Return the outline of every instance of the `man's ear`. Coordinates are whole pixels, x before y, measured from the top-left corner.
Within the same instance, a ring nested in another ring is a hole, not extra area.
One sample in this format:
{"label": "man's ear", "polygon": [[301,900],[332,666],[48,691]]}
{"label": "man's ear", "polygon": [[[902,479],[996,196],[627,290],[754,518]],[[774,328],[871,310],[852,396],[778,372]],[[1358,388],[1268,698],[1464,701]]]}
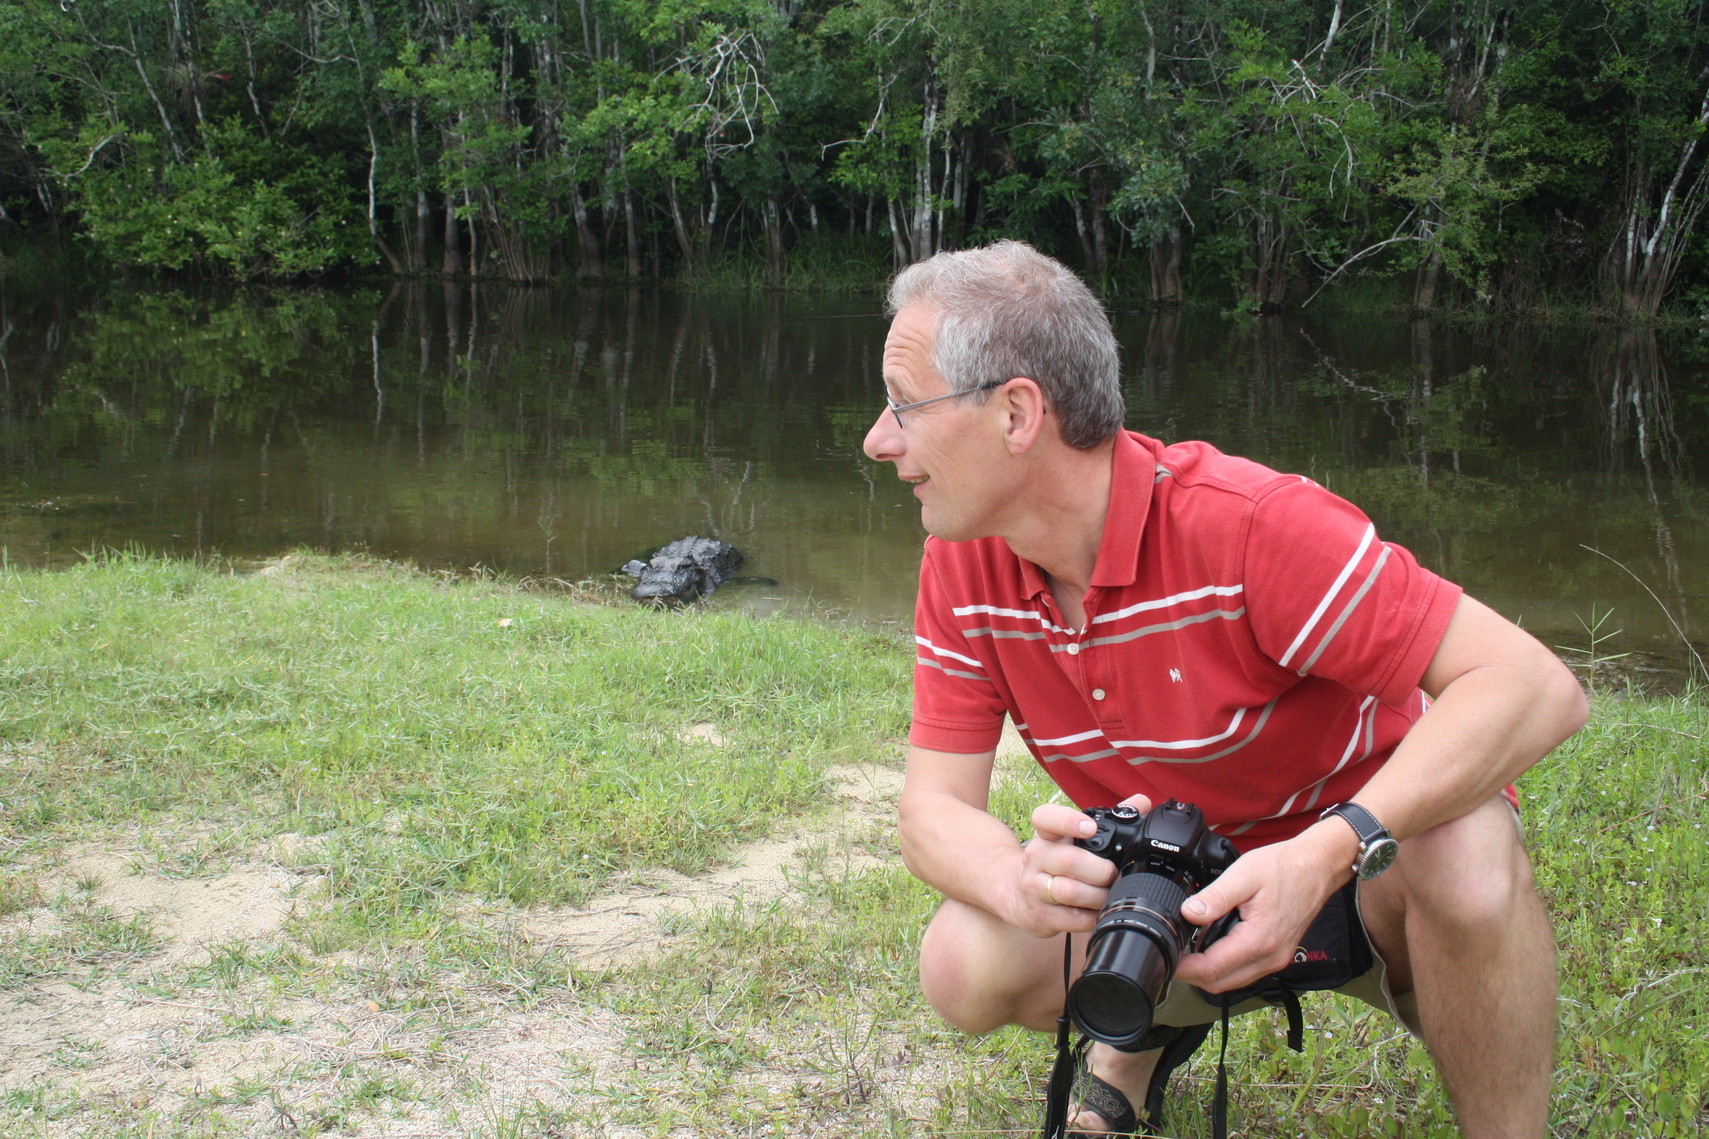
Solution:
{"label": "man's ear", "polygon": [[1030,378],[1018,377],[1010,380],[995,396],[1000,406],[1003,435],[1010,454],[1018,456],[1029,451],[1035,446],[1046,429],[1047,409],[1045,399],[1039,385]]}

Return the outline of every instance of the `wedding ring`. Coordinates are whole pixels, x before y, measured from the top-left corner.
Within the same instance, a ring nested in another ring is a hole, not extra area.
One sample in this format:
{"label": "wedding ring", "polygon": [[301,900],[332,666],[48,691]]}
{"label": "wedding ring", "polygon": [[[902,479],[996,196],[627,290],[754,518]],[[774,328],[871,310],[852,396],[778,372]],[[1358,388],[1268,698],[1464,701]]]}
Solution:
{"label": "wedding ring", "polygon": [[1047,899],[1052,905],[1062,905],[1054,896],[1052,892],[1052,887],[1056,876],[1047,874],[1046,886],[1044,891]]}

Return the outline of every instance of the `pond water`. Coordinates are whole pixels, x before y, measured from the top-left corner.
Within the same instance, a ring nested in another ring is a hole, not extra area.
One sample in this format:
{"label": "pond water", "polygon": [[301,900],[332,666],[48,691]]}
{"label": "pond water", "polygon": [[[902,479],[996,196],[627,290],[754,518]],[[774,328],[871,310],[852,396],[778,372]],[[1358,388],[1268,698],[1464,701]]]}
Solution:
{"label": "pond water", "polygon": [[[666,290],[582,290],[434,284],[380,289],[241,291],[108,289],[93,295],[0,293],[0,546],[11,565],[67,566],[93,549],[129,547],[245,562],[304,545],[570,581],[608,573],[639,552],[689,533],[725,539],[748,554],[742,573],[772,580],[719,591],[714,605],[803,606],[902,624],[909,618],[922,533],[909,489],[860,455],[860,441],[883,401],[877,375],[885,322],[874,299],[704,296]],[[1240,322],[1211,316],[1118,314],[1130,426],[1167,439],[1199,438],[1285,470],[1306,473],[1362,505],[1386,536],[1557,647],[1590,648],[1587,626],[1608,610],[1601,648],[1678,677],[1706,628],[1709,538],[1700,445],[1708,429],[1709,351],[1698,338],[1577,325],[1455,325],[1305,316]]]}

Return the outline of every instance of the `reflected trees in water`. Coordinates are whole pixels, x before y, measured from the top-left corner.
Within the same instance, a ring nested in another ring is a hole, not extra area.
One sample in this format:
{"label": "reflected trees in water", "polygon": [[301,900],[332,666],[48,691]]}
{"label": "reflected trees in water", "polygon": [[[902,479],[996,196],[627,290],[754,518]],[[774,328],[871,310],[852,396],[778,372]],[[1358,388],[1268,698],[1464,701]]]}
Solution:
{"label": "reflected trees in water", "polygon": [[1608,555],[1647,587],[1660,605],[1683,625],[1690,626],[1697,589],[1687,579],[1674,517],[1701,525],[1703,517],[1688,477],[1685,447],[1678,424],[1664,358],[1654,330],[1621,326],[1599,341],[1595,355],[1595,374],[1604,399],[1600,401],[1603,449],[1597,460],[1600,470],[1613,474],[1635,463],[1642,477],[1644,503],[1641,512],[1653,533],[1654,557],[1651,563],[1662,572],[1657,579],[1648,578]]}
{"label": "reflected trees in water", "polygon": [[[659,290],[537,289],[439,282],[376,290],[198,290],[10,299],[0,319],[0,538],[14,560],[62,564],[87,549],[132,542],[181,553],[267,556],[298,543],[569,578],[610,571],[640,551],[692,532],[729,540],[750,554],[752,571],[826,603],[905,618],[922,536],[908,490],[863,459],[860,442],[881,405],[878,373],[885,323],[874,301],[813,301],[785,295],[720,297]],[[1669,380],[1702,368],[1701,349],[1640,331],[1279,318],[1224,320],[1189,313],[1117,314],[1130,425],[1166,439],[1204,438],[1227,451],[1313,477],[1364,506],[1387,534],[1483,596],[1553,627],[1574,628],[1571,613],[1638,593],[1579,546],[1595,546],[1667,589],[1670,607],[1687,609],[1703,554],[1689,441],[1703,435],[1701,404],[1679,396]]]}

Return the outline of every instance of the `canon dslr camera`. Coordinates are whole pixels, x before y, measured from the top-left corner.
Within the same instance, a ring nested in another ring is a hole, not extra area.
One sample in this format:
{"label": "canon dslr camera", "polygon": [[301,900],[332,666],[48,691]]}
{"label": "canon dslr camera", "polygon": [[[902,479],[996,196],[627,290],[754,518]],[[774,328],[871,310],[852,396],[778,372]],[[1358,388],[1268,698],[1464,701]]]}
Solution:
{"label": "canon dslr camera", "polygon": [[1094,835],[1075,844],[1112,861],[1119,871],[1089,941],[1085,969],[1066,995],[1067,1011],[1086,1036],[1121,1049],[1142,1039],[1152,1024],[1154,1009],[1184,953],[1204,950],[1232,924],[1234,914],[1201,930],[1181,917],[1181,903],[1216,879],[1239,855],[1229,840],[1209,830],[1198,807],[1171,800],[1145,814],[1130,806],[1085,810],[1098,827]]}

